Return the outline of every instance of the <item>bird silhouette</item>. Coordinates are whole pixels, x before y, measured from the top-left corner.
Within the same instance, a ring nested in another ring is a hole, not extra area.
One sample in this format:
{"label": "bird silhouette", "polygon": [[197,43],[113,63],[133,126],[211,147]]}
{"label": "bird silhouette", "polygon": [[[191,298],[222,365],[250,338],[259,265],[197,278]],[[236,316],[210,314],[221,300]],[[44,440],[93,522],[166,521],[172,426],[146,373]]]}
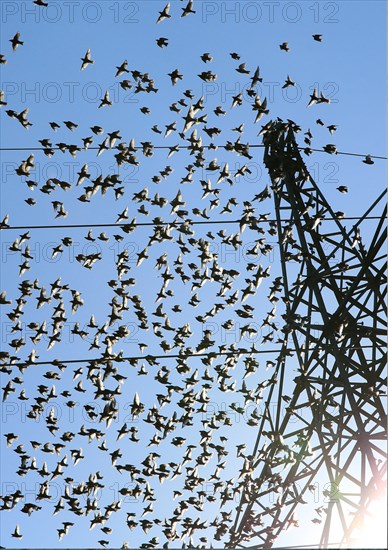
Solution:
{"label": "bird silhouette", "polygon": [[82,71],[90,64],[94,64],[94,60],[91,59],[91,53],[90,49],[88,49],[85,54],[85,56],[80,60],[82,61],[81,70]]}
{"label": "bird silhouette", "polygon": [[19,46],[24,45],[24,41],[21,41],[20,38],[20,32],[17,32],[12,39],[9,40],[11,43],[13,51],[16,51]]}

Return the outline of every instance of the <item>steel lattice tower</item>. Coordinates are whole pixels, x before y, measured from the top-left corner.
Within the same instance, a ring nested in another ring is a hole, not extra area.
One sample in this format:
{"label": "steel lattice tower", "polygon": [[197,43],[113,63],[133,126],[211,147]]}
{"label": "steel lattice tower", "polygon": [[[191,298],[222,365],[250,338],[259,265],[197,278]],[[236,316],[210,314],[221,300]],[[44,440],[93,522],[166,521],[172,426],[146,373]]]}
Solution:
{"label": "steel lattice tower", "polygon": [[[347,230],[341,222],[341,215],[334,212],[321,191],[309,174],[299,152],[294,133],[296,127],[290,120],[287,124],[279,119],[267,125],[263,140],[265,148],[264,161],[270,175],[275,204],[286,310],[283,331],[288,337],[276,362],[277,383],[271,386],[250,462],[250,474],[242,492],[228,546],[266,548],[271,547],[283,529],[296,522],[311,491],[320,487],[326,497],[325,509],[320,511],[322,531],[319,547],[324,548],[331,543],[350,545],[355,528],[363,524],[371,500],[384,495],[386,468],[386,413],[383,399],[386,394],[386,332],[385,223],[384,192],[351,229]],[[379,215],[366,247],[361,236],[366,218],[379,210]],[[293,393],[284,396],[286,385],[293,384]],[[264,440],[270,441],[270,445],[263,445]]]}

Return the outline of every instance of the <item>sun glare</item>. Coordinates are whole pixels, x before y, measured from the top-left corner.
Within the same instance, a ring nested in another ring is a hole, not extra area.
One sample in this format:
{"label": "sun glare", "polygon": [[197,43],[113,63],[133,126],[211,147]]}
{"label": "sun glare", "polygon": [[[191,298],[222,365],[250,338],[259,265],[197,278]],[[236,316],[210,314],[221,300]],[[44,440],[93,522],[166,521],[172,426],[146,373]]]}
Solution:
{"label": "sun glare", "polygon": [[384,499],[373,501],[368,510],[364,523],[354,534],[352,548],[375,549],[383,549],[388,548],[387,533],[387,504]]}

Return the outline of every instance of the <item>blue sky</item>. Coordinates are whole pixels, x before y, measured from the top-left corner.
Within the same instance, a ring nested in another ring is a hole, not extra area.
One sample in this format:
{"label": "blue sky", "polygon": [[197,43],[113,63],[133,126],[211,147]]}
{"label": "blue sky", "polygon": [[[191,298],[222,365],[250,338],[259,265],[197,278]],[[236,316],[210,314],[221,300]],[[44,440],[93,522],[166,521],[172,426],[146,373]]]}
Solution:
{"label": "blue sky", "polygon": [[[339,150],[385,156],[386,82],[385,70],[386,8],[383,1],[294,2],[194,1],[195,15],[179,17],[185,2],[171,1],[171,18],[156,25],[156,18],[166,3],[152,0],[130,1],[66,2],[49,0],[49,8],[39,8],[30,1],[1,2],[1,51],[8,63],[0,66],[1,87],[9,104],[1,109],[0,147],[38,147],[41,139],[82,145],[81,138],[92,135],[90,126],[101,125],[105,133],[94,137],[93,145],[100,144],[108,132],[119,130],[123,140],[172,146],[179,143],[186,107],[178,114],[168,109],[189,88],[197,100],[203,95],[209,127],[217,126],[223,130],[213,143],[221,145],[236,138],[235,126],[245,123],[242,142],[260,143],[259,130],[270,118],[292,119],[306,131],[310,128],[316,149],[333,142]],[[139,214],[131,196],[148,186],[150,198],[158,193],[172,201],[180,188],[188,210],[207,206],[212,219],[220,219],[220,208],[210,212],[208,200],[201,201],[202,189],[198,180],[215,177],[200,169],[191,184],[179,184],[193,158],[184,150],[167,159],[167,150],[156,150],[150,159],[139,154],[140,166],[120,169],[125,193],[117,202],[112,192],[96,195],[89,205],[77,201],[85,184],[75,187],[76,174],[86,162],[92,175],[118,173],[112,150],[98,156],[91,150],[79,152],[75,158],[58,151],[50,158],[35,150],[35,167],[30,176],[40,184],[53,177],[73,183],[70,191],[57,190],[49,195],[30,190],[14,169],[29,156],[29,151],[1,151],[1,220],[8,212],[11,226],[112,223],[127,205],[130,217],[146,223],[157,215],[169,220],[169,208],[150,207],[150,216]],[[116,277],[114,261],[125,247],[129,252],[130,275],[137,279],[132,293],[140,295],[151,320],[162,279],[154,267],[156,259],[166,251],[172,264],[180,252],[175,242],[149,248],[149,259],[136,269],[137,255],[146,245],[151,229],[143,226],[117,244],[113,236],[121,231],[107,227],[108,243],[84,241],[89,228],[31,230],[31,270],[18,280],[20,254],[8,251],[11,243],[22,231],[1,232],[1,288],[11,300],[17,298],[17,286],[22,278],[37,279],[47,289],[56,278],[81,292],[85,304],[67,321],[61,343],[48,350],[44,339],[36,347],[40,360],[94,358],[97,351],[88,351],[89,343],[71,334],[72,323],[86,324],[93,313],[100,325],[107,316],[113,291],[105,282]],[[79,548],[95,545],[100,538],[109,538],[111,548],[118,547],[127,539],[132,548],[150,539],[139,529],[130,533],[125,524],[126,513],[136,509],[137,503],[124,502],[120,513],[112,514],[109,525],[114,531],[107,537],[97,529],[88,532],[89,518],[77,518],[67,537],[59,543],[56,531],[63,521],[74,521],[68,512],[52,517],[52,508],[58,490],[63,491],[63,478],[52,483],[52,501],[42,504],[42,510],[28,519],[16,509],[1,516],[1,546],[12,547],[59,547]],[[316,153],[304,160],[331,205],[350,216],[361,215],[386,184],[384,160],[367,167],[358,157]],[[99,469],[104,475],[103,506],[117,498],[117,488],[123,485],[123,475],[110,467],[110,458],[77,436],[68,448],[83,448],[85,459],[65,471],[78,482]],[[189,345],[197,346],[204,327],[195,318],[217,302],[217,286],[206,285],[199,293],[203,303],[196,309],[183,307],[192,293],[177,277],[170,285],[175,294],[167,306],[174,327],[189,322],[194,334]],[[154,379],[158,367],[147,367],[148,376],[138,376],[135,369],[130,370],[119,401],[120,412],[116,425],[106,433],[107,447],[115,449],[116,430],[127,420],[135,391],[149,408],[162,388]],[[241,215],[244,200],[249,200],[270,182],[262,161],[262,149],[251,149],[253,156],[247,163],[252,173],[241,178],[234,186],[222,183],[221,208],[230,197],[238,197],[237,211],[222,218],[229,221]],[[50,435],[43,420],[35,423],[25,418],[24,404],[12,395],[3,405],[2,433],[16,432],[30,454],[29,438],[45,442]],[[256,124],[245,90],[250,79],[234,70],[243,61],[252,74],[258,65],[263,79],[259,89],[260,98],[267,97],[270,114]],[[154,95],[121,90],[114,72],[126,58],[129,69],[149,73],[159,91]],[[152,331],[139,331],[136,318],[130,310],[122,321],[132,330],[122,347],[125,355],[140,355],[139,343],[147,343],[147,353],[162,353]],[[15,474],[15,453],[5,448],[1,474],[2,494],[17,487],[32,492],[41,478],[34,473],[23,478]],[[217,236],[212,242],[221,267],[242,272],[234,288],[241,289],[248,274],[244,252],[219,243]],[[241,466],[232,445],[242,441],[252,448],[257,433],[238,417],[229,434],[228,478]],[[311,522],[313,512],[309,505],[303,529],[290,529],[279,543],[298,544],[318,541],[319,531]],[[82,424],[91,425],[80,406],[71,411],[58,399],[62,430],[78,431]],[[232,311],[224,311],[211,324],[216,345],[241,341],[220,326],[229,318],[244,324]],[[155,510],[172,512],[171,489],[179,488],[179,479],[157,487]],[[36,385],[52,383],[43,378],[47,366],[28,369],[23,377],[27,396],[36,396]],[[249,300],[260,321],[272,307],[266,298],[271,280],[265,280],[256,296]],[[48,321],[53,305],[36,310],[34,299],[26,305],[23,323]],[[266,237],[274,250],[259,260],[264,269],[270,266],[272,276],[280,275],[279,254],[274,237]],[[219,149],[206,155],[209,162],[215,156],[221,166],[227,161],[233,174],[246,160]],[[124,460],[142,461],[150,449],[132,442],[123,450]],[[155,450],[162,455],[160,462],[176,462],[181,449],[164,442]],[[73,257],[100,251],[103,257],[90,271],[83,268]],[[211,403],[217,409],[227,408],[235,396],[214,390]],[[331,103],[306,107],[314,86],[331,98]],[[58,393],[71,386],[75,365],[70,365],[55,384]],[[29,130],[5,114],[5,109],[21,111],[28,107]],[[65,235],[73,238],[73,245],[52,261],[51,250]],[[250,387],[267,376],[264,362],[274,357],[270,354],[259,356],[261,371],[248,377]],[[2,349],[10,352],[10,321],[2,316]],[[61,201],[69,213],[65,221],[55,221],[52,200]],[[196,226],[196,238],[214,235],[224,226]],[[164,138],[150,129],[156,123],[162,131],[176,119],[177,131]],[[258,335],[242,340],[245,347],[262,344],[261,322],[257,322]],[[219,75],[215,83],[205,83],[196,75],[208,69]],[[246,229],[243,235],[244,251],[249,250],[258,234]],[[151,181],[167,164],[175,170],[157,185]],[[13,52],[9,40],[18,30],[25,44]],[[80,72],[81,59],[89,47],[94,64]],[[178,68],[184,78],[173,87],[167,74]],[[108,88],[113,105],[98,110],[99,102]],[[153,434],[147,424],[135,423],[146,442]],[[232,96],[244,92],[244,105],[231,109]],[[187,441],[198,445],[199,418]],[[259,204],[262,213],[274,214],[271,199]],[[75,394],[81,405],[94,400],[93,393]],[[20,523],[23,541],[10,538],[16,523]],[[296,88],[281,90],[288,74],[297,84]],[[26,332],[27,344],[19,353],[25,359],[33,347]],[[161,36],[168,38],[169,47],[161,49],[154,42]],[[206,65],[199,57],[206,51],[215,59]],[[189,366],[202,372],[203,364],[193,358]],[[73,133],[62,122],[69,120],[79,125]],[[174,414],[174,402],[162,409],[164,415]],[[218,118],[213,111],[219,105],[228,113]],[[49,468],[54,468],[59,457],[48,455]],[[181,304],[183,313],[171,314],[173,304]],[[56,120],[62,127],[54,133],[48,124]],[[291,52],[281,51],[278,44],[288,41]],[[326,130],[329,123],[339,126],[333,136]],[[350,187],[346,195],[336,191],[339,184]],[[38,199],[33,208],[24,202],[29,196]],[[199,262],[195,249],[185,261]],[[324,35],[321,44],[311,38],[316,32]],[[230,58],[230,52],[238,52],[241,58],[238,63]],[[152,112],[147,116],[139,110],[146,105]],[[212,140],[202,131],[204,145]],[[172,370],[175,362],[160,362]],[[180,376],[174,371],[172,376],[177,384]],[[46,458],[37,454],[38,466]],[[325,502],[319,492],[317,506]],[[94,228],[94,236],[105,230]],[[226,233],[236,228],[225,225]],[[295,376],[290,365],[290,381]],[[315,123],[319,117],[325,126]],[[236,369],[236,381],[242,381]]]}

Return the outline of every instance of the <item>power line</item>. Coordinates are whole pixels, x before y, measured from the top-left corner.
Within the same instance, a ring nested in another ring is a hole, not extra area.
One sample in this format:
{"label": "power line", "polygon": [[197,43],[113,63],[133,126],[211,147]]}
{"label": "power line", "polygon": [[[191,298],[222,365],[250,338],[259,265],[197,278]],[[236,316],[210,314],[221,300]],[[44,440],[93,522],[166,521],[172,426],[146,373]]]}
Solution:
{"label": "power line", "polygon": [[[239,355],[266,354],[279,353],[283,351],[285,353],[299,351],[295,349],[285,347],[287,348],[282,348],[266,350],[257,350],[256,348],[248,350],[233,350],[222,352],[193,353],[191,354],[174,354],[154,355],[150,354],[146,355],[121,357],[118,356],[110,357],[67,359],[61,360],[57,359],[46,361],[29,361],[5,364],[3,362],[0,367],[5,367],[20,366],[45,365],[49,364],[54,365],[62,364],[89,363],[97,363],[133,361],[143,360],[168,359],[180,359],[184,360],[195,357],[214,357]],[[364,345],[360,346],[353,346],[346,349],[350,350],[360,350],[362,349],[375,348],[371,345]]]}
{"label": "power line", "polygon": [[[0,147],[0,151],[49,151],[47,150],[54,151],[59,150],[63,151],[63,148],[57,147],[33,147],[29,148],[25,147]],[[349,152],[337,151],[333,154],[360,157],[367,157],[374,159],[387,160],[387,157],[383,156]],[[306,150],[314,152],[328,152],[323,149],[319,149],[299,146],[297,150],[304,151]],[[201,148],[208,149],[226,148],[228,146],[215,144],[213,145],[201,145]],[[169,150],[173,149],[173,146],[162,146],[152,145],[153,149]],[[262,144],[251,144],[246,148],[261,148],[266,147]],[[178,149],[191,149],[192,146],[179,145]],[[93,147],[93,146],[81,150],[100,150],[100,147]],[[144,148],[137,146],[132,149],[141,151]],[[107,149],[119,149],[117,146]]]}
{"label": "power line", "polygon": [[[280,349],[268,350],[247,350],[243,351],[235,350],[227,352],[216,352],[185,354],[157,355],[150,355],[152,354],[137,356],[131,356],[116,358],[103,358],[105,357],[90,359],[79,359],[62,360],[40,361],[7,364],[3,364],[0,366],[13,366],[34,365],[58,364],[63,363],[69,364],[90,362],[103,363],[111,361],[121,362],[124,361],[147,360],[147,357],[153,359],[171,359],[178,358],[183,360],[194,357],[207,357],[211,356],[215,357],[222,356],[231,356],[239,354],[243,355],[255,353],[255,354],[268,353],[276,353],[281,351],[281,347]],[[294,351],[293,349],[288,351]]]}
{"label": "power line", "polygon": [[[367,155],[359,153],[337,151],[333,154],[339,155],[343,155],[366,158],[367,157],[376,159],[387,160],[387,157],[375,155]],[[305,151],[303,150],[307,149],[314,152],[324,152],[328,152],[323,149],[318,149],[307,147],[298,147],[299,152],[300,151]]]}
{"label": "power line", "polygon": [[[321,543],[317,543],[313,544],[306,545],[290,546],[272,547],[272,550],[287,550],[304,548],[309,549],[313,549],[315,546],[317,549],[321,547]],[[246,549],[244,550],[261,550],[263,546],[259,545],[257,546],[252,546],[246,547]],[[339,548],[345,543],[341,543],[340,542],[336,543],[326,543],[326,546],[334,546],[338,548]]]}
{"label": "power line", "polygon": [[[46,229],[82,228],[115,227],[119,228],[131,224],[127,223],[104,223],[98,224],[93,223],[89,224],[74,224],[52,225],[19,226],[10,226],[1,228],[1,230],[23,230]],[[181,222],[172,221],[172,222],[165,221],[155,222],[137,222],[134,224],[134,228],[140,226],[149,226],[168,225],[178,227],[184,223],[184,221],[189,221],[191,225],[233,224],[240,223],[242,220],[217,220],[195,221],[185,219]],[[336,218],[332,217],[322,218],[322,221],[347,220],[380,220],[382,216],[359,216],[347,217],[345,216]],[[265,219],[261,220],[257,220],[256,224],[265,223],[275,223],[277,219]],[[281,219],[281,223],[292,223],[293,219]]]}

